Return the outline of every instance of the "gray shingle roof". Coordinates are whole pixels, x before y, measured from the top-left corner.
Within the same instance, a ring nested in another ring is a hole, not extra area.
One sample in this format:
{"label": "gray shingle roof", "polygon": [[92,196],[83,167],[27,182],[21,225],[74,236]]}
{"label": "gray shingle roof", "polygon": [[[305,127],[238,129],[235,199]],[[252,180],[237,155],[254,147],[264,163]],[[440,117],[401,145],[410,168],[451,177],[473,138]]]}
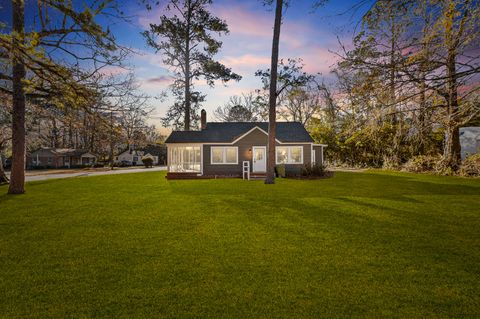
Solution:
{"label": "gray shingle roof", "polygon": [[161,156],[163,152],[166,152],[165,148],[167,147],[163,145],[155,145],[151,144],[146,146],[142,149],[145,153],[146,154],[150,154],[153,156]]}
{"label": "gray shingle roof", "polygon": [[[268,122],[208,122],[205,130],[199,131],[173,131],[165,142],[168,143],[230,143],[253,128],[257,126],[266,132],[268,132]],[[299,122],[277,122],[276,137],[280,142],[291,142],[308,143],[313,142],[313,140],[303,125]]]}
{"label": "gray shingle roof", "polygon": [[39,151],[49,151],[53,154],[61,156],[80,156],[87,153],[91,153],[87,150],[82,149],[66,148],[61,148],[45,147],[41,147],[41,148],[35,151],[31,152],[31,154],[33,154]]}

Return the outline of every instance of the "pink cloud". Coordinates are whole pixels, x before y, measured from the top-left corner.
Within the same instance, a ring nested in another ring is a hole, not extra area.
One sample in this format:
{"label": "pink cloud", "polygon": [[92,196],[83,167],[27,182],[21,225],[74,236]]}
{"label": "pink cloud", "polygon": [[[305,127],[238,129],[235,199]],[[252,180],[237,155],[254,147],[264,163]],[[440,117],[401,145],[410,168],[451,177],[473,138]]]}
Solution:
{"label": "pink cloud", "polygon": [[165,68],[165,66],[163,62],[163,58],[162,54],[139,50],[138,49],[136,53],[137,53],[140,60],[143,60],[154,66],[158,67]]}
{"label": "pink cloud", "polygon": [[107,76],[113,76],[127,73],[131,71],[131,70],[125,67],[115,66],[106,66],[100,70],[100,73]]}
{"label": "pink cloud", "polygon": [[[229,37],[240,38],[246,38],[252,43],[261,42],[264,48],[269,49],[271,45],[271,41],[273,34],[273,13],[265,11],[263,7],[259,7],[258,10],[252,10],[244,5],[227,6],[222,6],[215,8],[215,13],[220,17],[226,21],[229,27],[230,33]],[[307,37],[315,31],[307,26],[297,22],[289,21],[286,19],[282,26],[281,37],[282,44],[288,48],[299,48],[304,46]]]}
{"label": "pink cloud", "polygon": [[164,90],[168,89],[168,86],[173,83],[173,78],[169,76],[165,76],[161,75],[162,76],[155,77],[143,78],[139,78],[137,82],[138,82],[141,88],[145,91],[150,93],[151,94],[157,94]]}
{"label": "pink cloud", "polygon": [[327,49],[316,47],[309,49],[305,50],[305,53],[298,55],[302,58],[305,65],[304,70],[309,73],[323,73],[321,74],[329,73],[331,68],[338,60],[338,56],[331,52]]}
{"label": "pink cloud", "polygon": [[459,86],[458,88],[458,92],[461,94],[469,94],[474,90],[475,90],[479,87],[480,83],[480,81],[477,80],[470,84],[464,84]]}
{"label": "pink cloud", "polygon": [[145,81],[152,84],[163,84],[167,83],[168,85],[172,83],[173,79],[171,76],[162,75],[160,76],[154,77],[146,79]]}
{"label": "pink cloud", "polygon": [[216,14],[227,22],[231,34],[247,36],[256,38],[261,37],[268,38],[272,36],[272,22],[269,17],[257,13],[253,13],[244,6],[237,5],[235,6],[230,5],[228,6],[221,6],[214,10]]}
{"label": "pink cloud", "polygon": [[226,56],[220,60],[221,62],[231,68],[236,72],[247,74],[253,74],[256,70],[268,67],[270,63],[270,57],[266,56],[257,55],[251,54],[245,54],[238,56]]}

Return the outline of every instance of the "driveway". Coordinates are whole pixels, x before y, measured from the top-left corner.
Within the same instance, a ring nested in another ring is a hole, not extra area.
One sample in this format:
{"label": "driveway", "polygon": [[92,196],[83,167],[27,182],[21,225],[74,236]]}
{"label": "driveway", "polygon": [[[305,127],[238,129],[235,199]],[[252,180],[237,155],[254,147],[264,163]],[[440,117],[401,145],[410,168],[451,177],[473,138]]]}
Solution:
{"label": "driveway", "polygon": [[[147,168],[149,169],[143,167],[139,168],[134,168],[120,169],[100,171],[87,171],[89,170],[81,171],[75,171],[71,173],[67,171],[63,171],[62,173],[57,173],[53,170],[52,173],[48,173],[48,171],[44,171],[40,173],[36,173],[35,171],[27,171],[25,179],[27,181],[39,181],[43,180],[64,178],[79,177],[87,176],[110,175],[120,174],[137,173],[146,172],[163,171],[167,170],[167,166],[158,166],[160,167]],[[10,177],[10,172],[6,172],[7,176]]]}

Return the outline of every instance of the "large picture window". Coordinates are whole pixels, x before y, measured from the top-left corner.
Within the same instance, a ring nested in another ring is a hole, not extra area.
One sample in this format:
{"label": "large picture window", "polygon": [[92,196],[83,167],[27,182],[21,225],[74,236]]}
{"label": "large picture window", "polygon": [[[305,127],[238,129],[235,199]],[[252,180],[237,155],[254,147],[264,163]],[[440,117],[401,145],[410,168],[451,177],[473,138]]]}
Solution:
{"label": "large picture window", "polygon": [[168,146],[169,158],[169,172],[201,172],[201,146]]}
{"label": "large picture window", "polygon": [[211,147],[211,164],[238,164],[238,147]]}
{"label": "large picture window", "polygon": [[276,147],[276,164],[303,164],[303,146],[292,146],[286,147],[282,146],[280,147]]}

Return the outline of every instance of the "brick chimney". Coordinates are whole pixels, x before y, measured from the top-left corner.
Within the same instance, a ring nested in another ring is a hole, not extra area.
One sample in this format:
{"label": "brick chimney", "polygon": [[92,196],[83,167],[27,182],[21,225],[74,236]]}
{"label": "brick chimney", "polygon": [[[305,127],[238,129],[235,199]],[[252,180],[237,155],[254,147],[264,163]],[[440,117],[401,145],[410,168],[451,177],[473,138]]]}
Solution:
{"label": "brick chimney", "polygon": [[201,111],[201,130],[205,130],[207,125],[207,117],[206,112],[203,108]]}

